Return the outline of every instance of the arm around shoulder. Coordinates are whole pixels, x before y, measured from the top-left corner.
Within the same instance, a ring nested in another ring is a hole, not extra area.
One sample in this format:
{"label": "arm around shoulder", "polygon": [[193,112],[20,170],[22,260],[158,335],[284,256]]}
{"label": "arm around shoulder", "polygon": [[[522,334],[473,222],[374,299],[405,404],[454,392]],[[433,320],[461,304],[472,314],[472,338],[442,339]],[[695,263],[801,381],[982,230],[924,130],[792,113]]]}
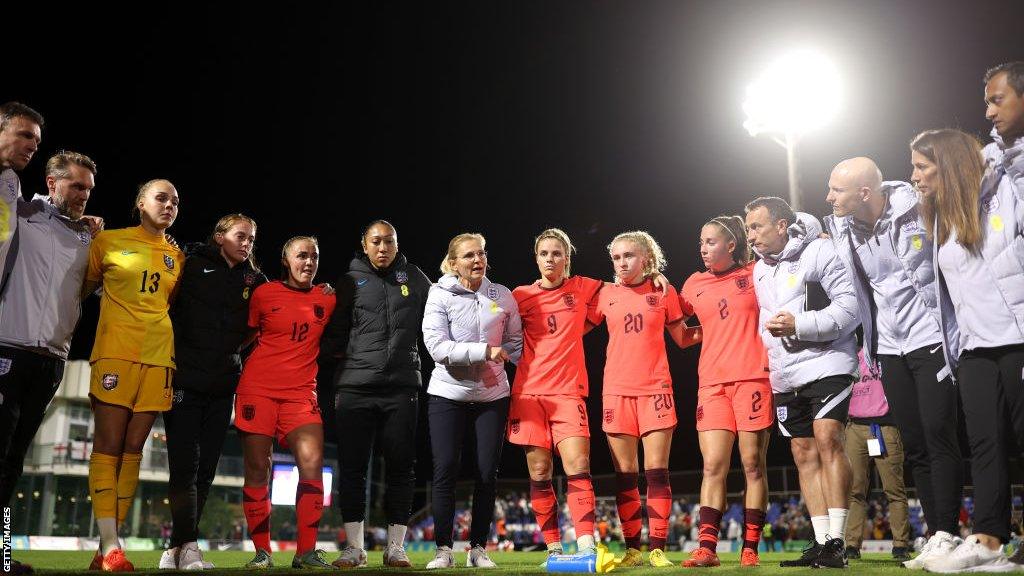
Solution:
{"label": "arm around shoulder", "polygon": [[514,364],[518,364],[522,351],[523,343],[522,323],[520,314],[518,308],[518,303],[510,291],[506,295],[503,299],[502,305],[508,312],[508,316],[503,335],[502,346],[508,354],[511,360]]}

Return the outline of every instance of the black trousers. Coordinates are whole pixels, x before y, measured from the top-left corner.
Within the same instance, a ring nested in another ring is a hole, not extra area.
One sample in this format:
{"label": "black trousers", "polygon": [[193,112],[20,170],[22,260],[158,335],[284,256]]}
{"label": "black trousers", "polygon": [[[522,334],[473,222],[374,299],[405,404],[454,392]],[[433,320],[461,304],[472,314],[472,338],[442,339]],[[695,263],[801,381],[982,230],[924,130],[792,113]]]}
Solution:
{"label": "black trousers", "polygon": [[930,532],[940,530],[956,535],[963,484],[963,463],[958,436],[958,412],[957,389],[949,375],[937,382],[937,374],[946,366],[941,344],[935,344],[914,350],[904,355],[878,355],[883,386],[894,420],[903,440],[906,461],[911,469],[917,494]]}
{"label": "black trousers", "polygon": [[1024,373],[1024,345],[968,350],[961,354],[959,372],[960,389],[968,440],[971,451],[971,469],[974,488],[974,533],[998,537],[1004,543],[1009,540],[1011,505],[1008,460],[1012,447],[1016,446],[1010,434],[1016,436],[1018,444],[1024,437]]}
{"label": "black trousers", "polygon": [[475,445],[476,461],[470,536],[471,546],[486,544],[494,514],[496,482],[504,439],[510,399],[506,397],[492,402],[482,403],[459,402],[431,395],[428,406],[428,417],[433,459],[432,511],[435,524],[435,542],[437,546],[452,546],[455,505],[455,486],[461,467],[461,456],[467,428],[472,427],[471,438]]}
{"label": "black trousers", "polygon": [[233,402],[232,396],[216,397],[180,388],[175,390],[175,398],[171,410],[163,413],[167,442],[169,475],[168,494],[173,524],[170,547],[176,547],[198,539],[198,526],[209,491],[216,474],[217,467],[229,426]]}
{"label": "black trousers", "polygon": [[17,483],[22,474],[25,456],[44,417],[46,409],[58,389],[63,376],[65,362],[61,359],[11,347],[0,347],[0,507],[9,504]]}
{"label": "black trousers", "polygon": [[386,515],[388,524],[407,525],[410,518],[415,476],[416,450],[416,434],[419,406],[417,389],[411,388],[385,395],[367,395],[339,389],[335,397],[335,414],[340,474],[339,506],[344,522],[359,522],[365,520],[367,468],[376,443],[384,459],[386,479]]}

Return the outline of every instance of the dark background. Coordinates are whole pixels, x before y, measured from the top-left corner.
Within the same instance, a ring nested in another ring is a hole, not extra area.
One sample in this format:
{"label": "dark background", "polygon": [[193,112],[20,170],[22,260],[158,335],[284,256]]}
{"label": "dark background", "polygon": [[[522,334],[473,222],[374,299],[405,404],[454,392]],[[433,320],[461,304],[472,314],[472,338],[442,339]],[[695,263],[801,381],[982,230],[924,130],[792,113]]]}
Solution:
{"label": "dark background", "polygon": [[[578,245],[573,271],[610,280],[611,272],[604,246],[620,230],[646,228],[660,241],[669,258],[668,276],[676,286],[701,267],[695,243],[700,225],[718,213],[737,213],[752,196],[787,194],[785,152],[768,138],[750,138],[742,128],[744,87],[774,58],[791,47],[812,46],[832,57],[844,79],[843,86],[818,85],[815,96],[845,101],[837,121],[805,138],[801,175],[810,212],[825,215],[824,191],[830,167],[843,158],[864,154],[876,159],[889,180],[909,178],[908,140],[925,128],[958,127],[988,139],[981,77],[988,66],[1024,57],[1024,2],[631,1],[630,2],[347,2],[305,9],[306,3],[228,4],[199,8],[67,8],[53,3],[31,15],[10,8],[0,36],[5,44],[0,99],[25,101],[46,116],[42,147],[22,177],[27,193],[42,192],[44,161],[57,149],[79,150],[95,159],[100,169],[88,212],[106,217],[108,228],[128,226],[136,186],[153,177],[169,178],[181,194],[180,216],[170,232],[181,241],[202,240],[222,214],[241,210],[259,222],[257,259],[273,277],[282,240],[296,234],[316,234],[321,240],[320,280],[333,281],[345,269],[365,222],[384,217],[398,226],[401,250],[433,278],[451,235],[476,230],[488,236],[492,280],[514,287],[538,277],[531,253],[533,236],[552,224],[564,228]],[[697,352],[670,348],[680,422],[672,452],[672,469],[700,468],[694,423]],[[602,327],[586,339],[593,397],[590,402],[595,474],[612,471],[600,426],[599,393],[606,335]],[[96,299],[88,303],[72,356],[87,358],[96,319]],[[521,450],[507,448],[502,476],[526,477]],[[768,463],[790,464],[787,444],[775,440]],[[427,456],[419,464],[419,483],[430,477]],[[423,421],[419,453],[429,454]]]}

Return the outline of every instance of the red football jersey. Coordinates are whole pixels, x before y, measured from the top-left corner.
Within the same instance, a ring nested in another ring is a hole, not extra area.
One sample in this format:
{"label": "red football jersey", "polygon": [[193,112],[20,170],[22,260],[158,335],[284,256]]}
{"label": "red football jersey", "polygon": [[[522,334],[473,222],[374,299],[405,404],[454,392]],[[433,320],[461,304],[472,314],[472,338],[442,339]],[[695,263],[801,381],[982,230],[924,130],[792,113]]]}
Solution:
{"label": "red football jersey", "polygon": [[681,321],[684,317],[679,307],[679,301],[671,285],[667,297],[649,280],[638,286],[608,285],[599,294],[598,303],[590,319],[591,323],[598,324],[602,319],[606,320],[609,334],[602,393],[606,395],[636,396],[671,393],[672,383],[665,346],[665,329],[668,324]]}
{"label": "red football jersey", "polygon": [[307,290],[293,288],[280,281],[271,281],[260,286],[252,293],[248,325],[259,330],[255,349],[244,365],[237,393],[242,394],[254,394],[280,399],[305,398],[316,388],[317,364],[321,336],[335,307],[336,299],[334,295],[325,295],[320,285]]}
{"label": "red football jersey", "polygon": [[588,381],[582,339],[587,317],[596,302],[596,297],[604,282],[576,275],[568,278],[557,288],[550,289],[542,288],[539,280],[533,284],[518,287],[513,291],[522,321],[524,340],[522,356],[517,368],[511,394],[565,395],[586,397],[588,393]]}
{"label": "red football jersey", "polygon": [[759,310],[752,277],[753,261],[747,265],[719,275],[708,272],[696,272],[686,280],[679,295],[681,310],[685,316],[697,316],[702,329],[702,340],[699,364],[699,382],[701,386],[762,379],[769,377],[766,351],[759,333]]}

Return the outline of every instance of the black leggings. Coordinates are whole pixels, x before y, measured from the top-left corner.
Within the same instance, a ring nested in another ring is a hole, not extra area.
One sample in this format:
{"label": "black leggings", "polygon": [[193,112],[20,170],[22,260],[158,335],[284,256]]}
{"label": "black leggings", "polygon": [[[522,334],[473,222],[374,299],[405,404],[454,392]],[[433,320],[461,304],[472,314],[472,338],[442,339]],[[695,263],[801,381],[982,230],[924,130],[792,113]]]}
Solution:
{"label": "black leggings", "polygon": [[930,532],[941,530],[956,536],[963,485],[963,463],[958,436],[958,417],[957,388],[949,376],[938,382],[935,376],[946,366],[941,344],[934,344],[910,352],[905,355],[878,355],[884,391],[897,427],[904,443],[906,461],[913,475],[916,491]]}
{"label": "black leggings", "polygon": [[414,487],[416,455],[416,436],[418,412],[418,389],[409,388],[403,391],[371,395],[355,393],[341,389],[335,395],[335,417],[340,470],[339,505],[344,522],[364,522],[366,500],[367,472],[369,461],[375,445],[383,455],[386,478],[386,512],[388,524],[406,525],[409,521]]}
{"label": "black leggings", "polygon": [[1024,434],[1024,345],[1016,345],[993,348],[983,348],[965,351],[960,357],[959,380],[968,440],[971,450],[971,470],[974,487],[974,533],[995,536],[1005,543],[1009,540],[1011,504],[1008,464],[1008,458],[1014,445],[1012,434],[1020,445]]}
{"label": "black leggings", "polygon": [[476,452],[476,464],[470,539],[471,546],[486,544],[493,518],[497,476],[504,439],[509,403],[509,397],[486,403],[459,402],[431,395],[428,404],[428,415],[433,461],[432,509],[435,526],[435,542],[437,546],[452,546],[455,497],[455,485],[459,475],[463,443],[467,427],[472,426],[471,436],[474,441]]}
{"label": "black leggings", "polygon": [[168,466],[169,470],[168,495],[173,524],[171,540],[171,547],[177,547],[188,542],[196,541],[198,536],[198,526],[209,491],[216,474],[217,467],[229,426],[233,403],[232,396],[215,397],[185,389],[177,389],[171,410],[163,413],[167,442]]}

